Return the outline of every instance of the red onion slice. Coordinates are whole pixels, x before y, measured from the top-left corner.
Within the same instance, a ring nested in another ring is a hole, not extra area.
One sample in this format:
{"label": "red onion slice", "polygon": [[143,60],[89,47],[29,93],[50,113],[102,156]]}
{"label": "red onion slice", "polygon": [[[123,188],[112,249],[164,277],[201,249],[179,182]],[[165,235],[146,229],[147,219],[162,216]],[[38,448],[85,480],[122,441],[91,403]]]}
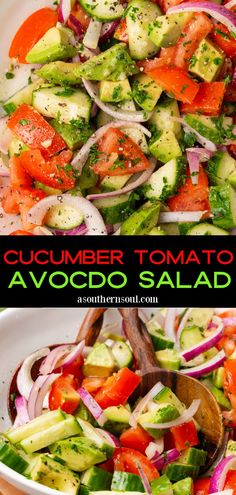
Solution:
{"label": "red onion slice", "polygon": [[82,387],[81,386],[78,390],[79,396],[80,394],[81,399],[92,415],[96,420],[100,426],[103,426],[107,420],[107,419],[102,409],[89,392]]}
{"label": "red onion slice", "polygon": [[218,326],[215,331],[214,329],[213,331],[209,337],[205,339],[197,345],[193,346],[186,350],[180,353],[182,357],[185,361],[189,361],[200,355],[216,345],[216,344],[220,339],[223,333],[224,329],[223,323],[221,322],[219,318],[215,316],[212,320],[213,322],[218,324]]}
{"label": "red onion slice", "polygon": [[152,495],[152,490],[148,479],[146,474],[143,469],[140,462],[138,460],[136,463],[138,471],[142,481],[143,486],[147,495]]}
{"label": "red onion slice", "polygon": [[118,119],[136,122],[144,122],[150,119],[151,113],[143,111],[137,111],[133,112],[120,110],[112,104],[106,104],[101,101],[99,97],[96,89],[94,84],[89,81],[85,79],[82,79],[85,88],[90,97],[93,99],[99,108],[109,115],[111,115],[114,119]]}
{"label": "red onion slice", "polygon": [[[73,30],[74,32],[78,37],[80,39],[82,38],[84,31],[82,26],[78,19],[72,14],[70,14],[69,18],[70,26]],[[81,61],[80,60],[79,57],[76,61],[77,62]],[[75,60],[75,56],[73,60],[74,62]]]}
{"label": "red onion slice", "polygon": [[137,421],[139,417],[147,405],[149,401],[151,401],[164,387],[161,382],[157,382],[150,390],[140,401],[135,408],[132,413],[129,420],[129,423],[131,427],[137,427]]}
{"label": "red onion slice", "polygon": [[175,325],[175,320],[177,312],[176,313],[176,308],[168,308],[167,311],[164,324],[164,331],[168,338],[174,342],[176,342]]}
{"label": "red onion slice", "polygon": [[181,369],[180,372],[186,375],[196,378],[200,377],[209,373],[216,369],[220,366],[222,365],[226,358],[226,356],[223,350],[211,359],[201,365],[190,368],[185,369]]}
{"label": "red onion slice", "polygon": [[32,379],[31,372],[33,366],[37,361],[46,356],[50,354],[50,348],[43,348],[33,353],[24,360],[18,372],[17,377],[17,387],[20,394],[22,396],[27,400],[28,400],[34,383]]}
{"label": "red onion slice", "polygon": [[29,210],[28,214],[28,218],[29,222],[38,225],[42,225],[46,214],[52,206],[56,205],[69,204],[73,208],[81,210],[84,216],[84,221],[86,224],[88,230],[86,235],[107,235],[106,228],[102,217],[96,207],[86,199],[80,196],[74,197],[68,194],[62,194],[58,196],[49,196],[43,199],[37,203]]}
{"label": "red onion slice", "polygon": [[60,0],[59,11],[59,21],[64,24],[66,24],[69,18],[71,11],[71,0]]}
{"label": "red onion slice", "polygon": [[222,318],[223,325],[226,326],[232,326],[236,325],[236,317],[224,317],[226,318]]}
{"label": "red onion slice", "polygon": [[190,406],[190,407],[185,410],[179,417],[174,420],[168,422],[162,423],[145,423],[144,426],[148,428],[157,429],[164,429],[169,428],[180,425],[184,423],[188,422],[193,418],[197,411],[200,405],[200,399],[195,399]]}
{"label": "red onion slice", "polygon": [[230,469],[236,468],[236,456],[232,454],[232,456],[227,457],[220,462],[214,471],[210,482],[209,492],[210,494],[221,491],[223,490],[227,474]]}
{"label": "red onion slice", "polygon": [[39,376],[34,383],[31,390],[28,402],[28,411],[29,419],[31,420],[35,418],[35,406],[39,391],[42,385],[46,382],[47,378],[47,376]]}
{"label": "red onion slice", "polygon": [[154,442],[154,441],[149,443],[149,444],[145,451],[145,454],[149,460],[153,460],[161,455],[164,450],[164,437],[161,437]]}
{"label": "red onion slice", "polygon": [[114,435],[107,431],[103,429],[97,428],[95,428],[98,433],[103,436],[103,437],[106,441],[107,442],[114,448],[116,448],[120,447],[120,443],[118,439]]}
{"label": "red onion slice", "polygon": [[102,44],[108,41],[113,35],[116,29],[120,22],[120,20],[116,20],[116,21],[109,22],[107,23],[103,23],[101,34],[99,42]]}
{"label": "red onion slice", "polygon": [[161,212],[159,216],[159,223],[168,223],[195,222],[199,222],[204,214],[207,213],[207,210],[203,211],[179,211]]}
{"label": "red onion slice", "polygon": [[186,152],[193,152],[198,154],[200,159],[200,162],[204,162],[208,160],[212,157],[213,154],[214,153],[204,148],[197,147],[195,148],[186,148]]}
{"label": "red onion slice", "polygon": [[190,171],[190,173],[191,181],[193,185],[197,185],[198,183],[199,172],[200,166],[200,158],[198,153],[192,151],[188,151],[186,152],[187,156],[187,159]]}
{"label": "red onion slice", "polygon": [[75,347],[62,361],[60,364],[60,367],[62,367],[64,371],[69,366],[82,354],[85,347],[85,339],[75,346]]}
{"label": "red onion slice", "polygon": [[35,417],[39,417],[42,413],[44,400],[51,386],[55,380],[61,376],[61,374],[59,373],[54,373],[52,374],[47,376],[45,381],[42,383],[37,395],[35,402]]}
{"label": "red onion slice", "polygon": [[20,396],[15,399],[15,406],[17,413],[17,426],[21,426],[29,422],[28,408],[27,401],[23,396]]}
{"label": "red onion slice", "polygon": [[88,158],[90,149],[94,144],[98,142],[103,135],[111,128],[133,127],[141,130],[145,134],[149,137],[151,136],[151,133],[143,126],[137,123],[124,121],[123,121],[109,123],[105,125],[100,128],[89,138],[87,142],[80,150],[75,156],[72,161],[72,166],[81,171],[84,165]]}
{"label": "red onion slice", "polygon": [[147,181],[152,174],[155,168],[156,163],[155,159],[155,163],[150,163],[150,167],[139,175],[139,177],[134,180],[129,182],[124,188],[114,191],[106,193],[88,195],[86,198],[89,200],[94,200],[103,198],[116,197],[121,195],[126,194],[134,190],[141,185]]}
{"label": "red onion slice", "polygon": [[59,346],[58,346],[51,351],[50,353],[42,363],[39,371],[41,375],[47,375],[53,372],[61,358],[63,358],[69,351],[70,353],[73,346],[67,344]]}
{"label": "red onion slice", "polygon": [[225,3],[225,8],[230,9],[235,7],[236,5],[236,0],[230,0],[229,3],[228,1],[226,5]]}
{"label": "red onion slice", "polygon": [[197,3],[189,1],[191,2],[185,2],[177,6],[172,7],[168,9],[167,14],[175,13],[190,12],[204,12],[210,15],[215,19],[223,24],[231,31],[235,33],[236,31],[236,16],[226,8],[222,5],[217,4],[213,2],[205,1],[199,2]]}
{"label": "red onion slice", "polygon": [[155,460],[151,460],[152,464],[159,470],[162,470],[164,466],[178,459],[180,456],[181,455],[179,451],[175,448],[170,450],[169,450],[160,456],[156,459]]}
{"label": "red onion slice", "polygon": [[83,41],[84,46],[85,46],[90,49],[96,49],[98,45],[98,43],[100,36],[102,27],[102,23],[101,22],[96,20],[96,19],[91,18],[89,25],[84,36]]}

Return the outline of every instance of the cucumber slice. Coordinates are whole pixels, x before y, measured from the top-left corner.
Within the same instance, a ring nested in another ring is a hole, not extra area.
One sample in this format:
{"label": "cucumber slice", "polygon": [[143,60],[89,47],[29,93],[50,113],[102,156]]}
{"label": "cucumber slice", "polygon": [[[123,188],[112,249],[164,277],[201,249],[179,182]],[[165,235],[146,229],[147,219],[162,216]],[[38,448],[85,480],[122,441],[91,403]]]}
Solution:
{"label": "cucumber slice", "polygon": [[[195,308],[193,309],[192,309],[188,317],[185,327],[189,327],[196,326],[200,328],[201,329],[207,329],[208,326],[213,316],[214,312],[212,308]],[[192,344],[193,345],[195,345],[194,340]],[[199,341],[195,343],[197,344]]]}
{"label": "cucumber slice", "polygon": [[141,478],[138,475],[126,472],[116,471],[114,471],[113,477],[112,479],[111,490],[116,490],[120,492],[125,492],[129,491],[134,492],[140,491],[138,492],[145,492]]}
{"label": "cucumber slice", "polygon": [[182,464],[177,462],[173,462],[169,464],[163,469],[163,470],[167,476],[171,481],[178,481],[183,479],[187,477],[192,477],[190,478],[196,479],[198,475],[199,471],[199,466],[195,466]]}
{"label": "cucumber slice", "polygon": [[171,348],[170,349],[174,347],[174,342],[169,339],[166,337],[164,335],[160,330],[154,329],[150,331],[149,332],[153,343],[154,349],[155,351],[162,350],[169,348]]}
{"label": "cucumber slice", "polygon": [[107,420],[105,424],[105,429],[115,435],[120,436],[122,432],[128,428],[129,426],[130,413],[125,406],[111,406],[104,410],[105,417],[106,415]]}
{"label": "cucumber slice", "polygon": [[173,494],[172,485],[170,481],[166,475],[165,474],[156,479],[151,483],[152,494],[155,495],[171,495]]}
{"label": "cucumber slice", "polygon": [[96,466],[94,466],[90,468],[83,472],[80,479],[82,484],[89,488],[89,490],[93,490],[95,489],[99,490],[106,489],[104,490],[109,490],[111,486],[112,476],[112,474]]}
{"label": "cucumber slice", "polygon": [[25,472],[29,465],[27,461],[20,455],[16,448],[2,440],[0,440],[0,461],[7,466],[17,472],[21,474]]}
{"label": "cucumber slice", "polygon": [[189,126],[190,126],[198,132],[205,138],[210,140],[216,144],[221,144],[221,132],[216,126],[212,118],[206,116],[194,114],[189,114],[184,117],[184,119]]}
{"label": "cucumber slice", "polygon": [[213,375],[212,380],[213,378],[213,383],[215,386],[216,387],[220,389],[223,388],[224,382],[225,372],[224,367],[219,367],[218,369],[213,371]]}
{"label": "cucumber slice", "polygon": [[26,104],[30,105],[32,104],[33,92],[34,91],[40,86],[40,82],[42,83],[42,81],[36,81],[34,83],[30,84],[26,87],[19,91],[4,103],[3,106],[4,109],[7,114],[10,115],[16,110],[16,108],[22,104]]}
{"label": "cucumber slice", "polygon": [[33,435],[51,427],[52,426],[63,421],[66,416],[60,409],[55,411],[51,411],[43,415],[38,417],[26,424],[22,426],[15,428],[10,428],[4,435],[11,443],[15,444]]}
{"label": "cucumber slice", "polygon": [[78,120],[82,118],[87,122],[89,121],[92,102],[88,95],[79,89],[74,90],[70,88],[63,88],[59,86],[47,88],[42,88],[33,92],[33,99],[32,103],[35,109],[39,111],[45,117],[58,119],[61,123],[69,123],[73,120]]}
{"label": "cucumber slice", "polygon": [[212,185],[218,185],[226,181],[230,176],[236,169],[236,162],[233,157],[232,157],[226,152],[219,151],[208,161],[206,169],[205,169],[210,179]]}
{"label": "cucumber slice", "polygon": [[93,203],[100,211],[103,217],[106,224],[113,224],[119,223],[123,221],[133,213],[135,206],[135,195],[131,193],[132,194],[126,194],[116,197],[100,199],[95,200]]}
{"label": "cucumber slice", "polygon": [[174,495],[192,495],[193,491],[193,482],[192,478],[188,477],[175,483],[173,486]]}
{"label": "cucumber slice", "polygon": [[82,432],[85,438],[91,440],[96,447],[106,454],[107,457],[111,457],[114,451],[114,449],[111,444],[107,442],[99,431],[99,430],[94,428],[90,423],[80,418],[76,418],[82,430]]}
{"label": "cucumber slice", "polygon": [[121,235],[146,235],[157,224],[160,210],[160,204],[156,203],[150,204],[146,203],[132,214],[121,226]]}
{"label": "cucumber slice", "polygon": [[197,326],[190,326],[183,329],[180,335],[180,343],[181,349],[188,349],[196,345],[202,341],[204,340],[204,336],[203,336],[201,328]]}
{"label": "cucumber slice", "polygon": [[156,46],[149,38],[148,33],[148,25],[155,18],[161,14],[161,12],[157,5],[147,0],[132,0],[129,4],[127,13],[126,17],[129,43],[129,48],[131,56],[134,59],[141,60],[145,58],[148,58],[156,54],[159,49]]}
{"label": "cucumber slice", "polygon": [[123,15],[124,9],[120,3],[115,0],[106,0],[105,2],[102,0],[79,0],[79,2],[87,13],[92,17],[98,20],[103,21],[110,21],[118,19]]}
{"label": "cucumber slice", "polygon": [[188,231],[187,229],[186,235],[212,235],[229,235],[229,232],[214,225],[205,222],[192,226]]}
{"label": "cucumber slice", "polygon": [[128,367],[132,366],[133,357],[132,352],[129,346],[124,342],[117,342],[113,345],[112,349],[112,353],[116,361],[119,368]]}
{"label": "cucumber slice", "polygon": [[183,464],[191,465],[196,466],[204,466],[206,461],[207,456],[207,452],[201,449],[193,448],[195,447],[186,448],[179,458],[179,462]]}
{"label": "cucumber slice", "polygon": [[170,196],[174,194],[182,183],[184,174],[185,164],[182,158],[174,158],[162,166],[151,175],[150,179],[146,182],[144,186],[144,190],[145,196],[149,199],[155,199],[166,200]]}
{"label": "cucumber slice", "polygon": [[209,192],[209,197],[211,212],[213,215],[213,224],[221,228],[226,229],[230,229],[236,227],[236,191],[228,184],[220,184],[222,185],[210,187]]}
{"label": "cucumber slice", "polygon": [[62,230],[70,230],[77,227],[83,223],[84,218],[82,212],[67,205],[53,205],[49,210],[46,215],[44,220],[46,225],[50,228]]}
{"label": "cucumber slice", "polygon": [[21,448],[27,453],[32,453],[42,449],[49,446],[55,442],[81,433],[81,429],[78,423],[75,418],[71,416],[61,422],[50,427],[40,431],[26,438],[20,442]]}
{"label": "cucumber slice", "polygon": [[178,353],[175,349],[171,349],[167,348],[168,349],[161,350],[156,352],[156,356],[158,363],[161,368],[172,370],[179,370],[181,361]]}
{"label": "cucumber slice", "polygon": [[236,453],[236,441],[234,440],[229,440],[227,444],[226,452],[225,457],[232,456],[230,455],[235,455]]}

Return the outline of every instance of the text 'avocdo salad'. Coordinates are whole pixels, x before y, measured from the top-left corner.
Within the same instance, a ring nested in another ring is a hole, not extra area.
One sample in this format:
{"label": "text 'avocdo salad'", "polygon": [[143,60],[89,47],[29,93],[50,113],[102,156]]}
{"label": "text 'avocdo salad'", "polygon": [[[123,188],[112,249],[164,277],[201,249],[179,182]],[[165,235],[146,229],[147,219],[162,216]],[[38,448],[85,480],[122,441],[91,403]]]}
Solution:
{"label": "text 'avocdo salad'", "polygon": [[228,235],[236,226],[236,124],[235,115],[236,93],[236,1],[231,0],[221,6],[221,0],[210,1],[152,0],[56,0],[51,7],[41,8],[25,20],[9,44],[10,65],[2,76],[0,95],[2,106],[0,148],[2,155],[1,167],[2,183],[1,187],[2,207],[0,226],[0,234],[49,235],[166,235],[177,234]]}
{"label": "text 'avocdo salad'", "polygon": [[207,464],[207,447],[199,425],[194,418],[202,401],[196,397],[187,408],[171,390],[158,381],[144,397],[131,398],[142,380],[129,343],[125,336],[125,326],[123,321],[121,334],[108,333],[105,326],[94,345],[88,348],[82,340],[79,344],[67,344],[43,348],[26,357],[15,374],[9,389],[9,410],[13,425],[0,436],[0,461],[17,472],[48,487],[73,495],[115,495],[119,493],[157,495],[204,495],[215,493],[233,495],[236,478],[236,443],[234,439],[236,423],[236,310],[221,311],[208,308],[202,309],[186,308],[182,313],[177,309],[158,310],[150,320],[141,309],[140,315],[151,337],[159,366],[166,369],[176,370],[201,380],[211,391],[220,406],[227,431],[223,453],[215,462],[218,467],[213,466],[211,479],[204,468]]}

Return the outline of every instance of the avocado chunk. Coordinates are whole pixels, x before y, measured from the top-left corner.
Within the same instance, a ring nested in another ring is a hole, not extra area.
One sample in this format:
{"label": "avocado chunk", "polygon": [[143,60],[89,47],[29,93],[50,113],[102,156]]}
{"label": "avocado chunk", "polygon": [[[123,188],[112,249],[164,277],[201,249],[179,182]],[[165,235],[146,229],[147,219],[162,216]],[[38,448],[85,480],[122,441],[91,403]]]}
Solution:
{"label": "avocado chunk", "polygon": [[81,480],[81,484],[85,486],[90,490],[109,490],[111,486],[112,474],[96,466],[93,466],[83,472],[80,478]]}
{"label": "avocado chunk", "polygon": [[129,427],[129,423],[130,413],[127,408],[121,405],[119,406],[111,406],[104,410],[104,413],[107,419],[107,420],[104,427],[108,431],[116,435],[120,435],[123,431]]}
{"label": "avocado chunk", "polygon": [[156,170],[151,176],[144,186],[144,193],[146,198],[153,199],[165,200],[176,192],[182,183],[184,175],[185,169],[185,161],[181,158],[174,158]]}
{"label": "avocado chunk", "polygon": [[74,473],[69,469],[56,460],[53,456],[46,454],[42,454],[37,457],[36,463],[34,464],[30,474],[30,478],[34,481],[36,481],[47,487],[67,493],[71,495],[78,495],[79,492],[80,482],[79,476]]}
{"label": "avocado chunk", "polygon": [[159,102],[154,109],[152,115],[148,121],[150,125],[154,130],[159,131],[168,130],[173,132],[178,139],[181,134],[181,124],[171,118],[174,117],[180,118],[180,114],[178,104],[176,100],[167,97]]}
{"label": "avocado chunk", "polygon": [[56,119],[63,123],[68,123],[82,119],[88,122],[90,117],[90,113],[92,104],[91,100],[87,94],[80,89],[64,88],[57,86],[54,87],[43,88],[33,92],[33,107],[46,117]]}
{"label": "avocado chunk", "polygon": [[124,222],[121,227],[121,235],[145,235],[157,224],[160,210],[160,203],[152,204],[146,203],[136,211],[126,220]]}
{"label": "avocado chunk", "polygon": [[125,43],[116,44],[107,50],[95,56],[91,59],[80,65],[77,71],[77,75],[82,78],[90,80],[101,81],[105,80],[108,81],[119,81],[124,79],[131,75],[138,73],[136,65],[128,53]]}
{"label": "avocado chunk", "polygon": [[79,148],[84,144],[85,144],[94,131],[83,119],[79,119],[71,122],[67,124],[60,122],[56,119],[51,119],[50,124],[55,130],[63,139],[67,145],[69,149],[73,150],[73,151]]}
{"label": "avocado chunk", "polygon": [[127,183],[130,178],[130,175],[124,175],[120,176],[106,176],[102,179],[100,187],[102,192],[110,192],[116,190],[122,189],[126,183]]}
{"label": "avocado chunk", "polygon": [[152,494],[155,495],[173,495],[172,483],[170,481],[166,475],[165,474],[156,479],[151,483]]}
{"label": "avocado chunk", "polygon": [[151,57],[157,53],[158,49],[154,43],[149,39],[148,34],[148,24],[155,18],[161,14],[161,12],[158,6],[148,0],[132,0],[128,5],[126,17],[128,35],[129,45],[129,49],[131,57],[138,60]]}
{"label": "avocado chunk", "polygon": [[210,41],[207,39],[202,40],[197,49],[190,60],[189,69],[190,72],[207,82],[210,82],[216,79],[219,72],[224,62],[225,56],[223,52]]}
{"label": "avocado chunk", "polygon": [[116,367],[116,363],[111,351],[109,347],[104,343],[102,343],[97,346],[93,348],[86,358],[83,367],[83,372],[85,376],[96,376],[107,377],[111,375],[114,371]]}
{"label": "avocado chunk", "polygon": [[57,229],[67,231],[73,229],[77,227],[83,223],[84,219],[83,213],[79,210],[74,208],[69,205],[64,204],[62,205],[58,204],[50,207],[46,214],[44,218],[45,225],[53,229]]}
{"label": "avocado chunk", "polygon": [[151,138],[149,145],[149,149],[152,155],[153,155],[159,160],[164,163],[166,163],[175,158],[182,155],[182,152],[179,144],[173,131],[167,130],[163,130],[158,132]]}
{"label": "avocado chunk", "polygon": [[29,63],[44,64],[58,60],[62,60],[66,59],[71,58],[76,55],[76,49],[70,43],[70,39],[73,33],[70,29],[62,27],[54,27],[49,29],[46,33],[34,46],[28,53],[25,60]]}
{"label": "avocado chunk", "polygon": [[210,179],[212,185],[218,185],[228,180],[229,183],[231,183],[232,174],[236,173],[236,160],[227,153],[228,152],[219,151],[208,161],[206,169],[205,169]]}
{"label": "avocado chunk", "polygon": [[178,410],[181,415],[184,410],[184,406],[183,405],[176,395],[172,392],[170,388],[165,386],[161,390],[153,399],[154,402],[161,403],[168,403],[174,405]]}
{"label": "avocado chunk", "polygon": [[181,361],[178,353],[175,349],[171,349],[167,348],[168,349],[158,351],[156,352],[156,356],[158,363],[158,365],[162,368],[172,370],[179,370]]}
{"label": "avocado chunk", "polygon": [[166,233],[158,226],[159,227],[154,227],[150,232],[149,231],[147,235],[166,235]]}
{"label": "avocado chunk", "polygon": [[193,481],[191,477],[187,477],[173,484],[173,489],[174,495],[192,495],[193,491]]}
{"label": "avocado chunk", "polygon": [[81,78],[78,77],[77,72],[78,69],[81,64],[79,63],[69,63],[61,61],[56,61],[45,65],[35,72],[36,74],[52,84],[67,85],[71,86],[79,84],[81,82]]}
{"label": "avocado chunk", "polygon": [[149,24],[149,37],[152,42],[158,47],[167,47],[175,44],[181,34],[184,25],[188,20],[191,15],[190,13],[179,13],[181,14],[164,15],[159,17]]}
{"label": "avocado chunk", "polygon": [[124,194],[120,196],[108,198],[98,199],[92,202],[99,210],[103,217],[106,224],[112,224],[119,223],[123,221],[132,214],[135,208],[135,195],[131,193],[127,194]]}
{"label": "avocado chunk", "polygon": [[162,92],[162,87],[159,85],[152,79],[148,76],[144,74],[139,74],[141,75],[136,76],[133,82],[132,90],[132,94],[134,99],[138,105],[146,111],[152,111],[160,97]]}
{"label": "avocado chunk", "polygon": [[100,99],[105,102],[119,103],[120,102],[126,100],[130,100],[131,98],[131,89],[128,78],[121,81],[112,82],[114,81],[101,81],[99,84],[99,91]]}
{"label": "avocado chunk", "polygon": [[74,471],[84,471],[90,467],[98,463],[104,462],[106,460],[106,456],[104,452],[97,447],[92,441],[87,438],[77,437],[72,437],[65,440],[60,441],[50,446],[50,452],[63,461],[64,461],[67,466]]}
{"label": "avocado chunk", "polygon": [[227,444],[226,452],[225,457],[231,456],[232,455],[236,455],[236,441],[234,440],[229,440]]}
{"label": "avocado chunk", "polygon": [[[174,405],[170,404],[161,404],[157,405],[156,409],[147,412],[140,415],[138,422],[149,434],[155,438],[160,438],[166,433],[166,429],[155,429],[146,425],[150,424],[154,424],[163,423],[171,421],[175,419],[180,416],[178,409]],[[158,352],[164,352],[163,350]]]}
{"label": "avocado chunk", "polygon": [[218,186],[214,186],[210,187],[209,192],[209,197],[211,212],[213,215],[213,224],[221,228],[226,229],[230,229],[236,227],[236,191],[228,184],[222,184]]}

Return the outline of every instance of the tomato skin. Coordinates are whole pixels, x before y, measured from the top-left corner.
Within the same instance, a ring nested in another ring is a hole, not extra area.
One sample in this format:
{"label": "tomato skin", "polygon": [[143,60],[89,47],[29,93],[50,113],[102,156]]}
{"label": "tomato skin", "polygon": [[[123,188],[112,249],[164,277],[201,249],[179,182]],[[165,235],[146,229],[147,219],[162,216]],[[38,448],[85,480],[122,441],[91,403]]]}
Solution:
{"label": "tomato skin", "polygon": [[160,54],[159,56],[149,60],[148,59],[140,61],[137,62],[137,66],[141,69],[146,73],[147,73],[160,67],[165,66],[172,66],[174,61],[175,51],[175,46],[165,48],[161,48]]}
{"label": "tomato skin", "polygon": [[[224,335],[229,336],[231,336],[236,335],[236,325],[226,325],[228,326],[224,326]],[[236,310],[232,309],[219,314],[220,319],[221,318],[225,318],[236,317]]]}
{"label": "tomato skin", "polygon": [[16,188],[10,185],[4,195],[2,199],[2,207],[6,213],[12,213],[16,214],[20,213],[24,230],[31,230],[36,226],[28,221],[28,212],[35,204],[46,196],[42,190],[27,188]]}
{"label": "tomato skin", "polygon": [[219,115],[224,96],[225,90],[225,84],[222,82],[216,82],[208,83],[200,83],[200,88],[195,98],[192,103],[181,103],[181,113],[193,113],[200,112],[205,115],[210,116],[215,116]]}
{"label": "tomato skin", "polygon": [[199,441],[197,432],[196,427],[193,421],[188,422],[178,426],[172,427],[170,430],[172,435],[174,439],[176,449],[181,451],[191,446],[195,446],[199,444]]}
{"label": "tomato skin", "polygon": [[194,495],[208,495],[209,491],[210,483],[210,476],[209,478],[205,478],[199,479],[194,482]]}
{"label": "tomato skin", "polygon": [[172,93],[177,100],[188,103],[192,103],[196,96],[199,89],[199,84],[194,81],[190,78],[185,70],[170,66],[164,65],[160,67],[150,71],[145,71],[149,77],[153,79],[162,86],[165,91]]}
{"label": "tomato skin", "polygon": [[72,363],[72,364],[66,366],[66,373],[70,375],[72,375],[78,379],[82,379],[82,368],[84,361],[83,356],[78,356]]}
{"label": "tomato skin", "polygon": [[203,13],[195,13],[187,24],[184,26],[183,31],[179,39],[176,44],[175,51],[174,65],[184,70],[188,70],[189,62],[192,56],[198,47],[200,43],[210,32],[212,28],[212,23],[208,17]]}
{"label": "tomato skin", "polygon": [[80,395],[76,392],[77,386],[77,382],[73,375],[62,375],[56,379],[53,383],[49,395],[49,406],[50,410],[54,410],[61,409],[68,414],[72,414],[77,408],[79,404],[80,400]]}
{"label": "tomato skin", "polygon": [[202,211],[206,210],[209,211],[210,209],[208,197],[208,178],[201,165],[199,171],[198,185],[193,185],[190,177],[189,176],[189,170],[187,170],[187,178],[183,186],[180,187],[178,192],[175,196],[171,197],[168,201],[168,205],[171,211]]}
{"label": "tomato skin", "polygon": [[127,43],[128,43],[129,40],[128,37],[127,25],[126,18],[123,18],[116,29],[114,34],[114,38],[122,42]]}
{"label": "tomato skin", "polygon": [[108,472],[113,473],[114,471],[114,464],[113,459],[109,459],[103,463],[99,464],[98,467],[101,467],[99,468],[103,469]]}
{"label": "tomato skin", "polygon": [[95,395],[95,399],[102,408],[104,409],[110,406],[124,405],[127,401],[129,397],[134,391],[141,382],[141,378],[136,374],[127,368],[123,368],[107,379],[104,385],[99,392]]}
{"label": "tomato skin", "polygon": [[9,51],[9,57],[14,58],[20,63],[27,63],[25,58],[28,53],[33,47],[44,35],[49,29],[55,26],[58,20],[58,16],[57,12],[49,8],[42,8],[31,15],[25,20],[16,33],[12,41]]}
{"label": "tomato skin", "polygon": [[[73,8],[71,13],[79,22],[84,33],[86,31],[89,25],[91,18],[86,12],[81,5],[80,5],[78,1]],[[67,24],[70,29],[74,30],[74,28],[73,24],[69,19]],[[77,34],[77,33],[78,32],[74,33]]]}
{"label": "tomato skin", "polygon": [[235,348],[236,345],[234,341],[226,335],[224,335],[218,342],[216,345],[217,349],[220,350],[224,349],[226,355],[229,356],[234,352]]}
{"label": "tomato skin", "polygon": [[[150,163],[141,150],[140,147],[122,132],[118,129],[111,127],[101,138],[98,143],[99,156],[97,162],[93,165],[93,171],[101,176],[111,175],[109,176],[118,176],[137,173],[142,171],[150,167]],[[122,164],[117,166],[115,161],[117,160]]]}
{"label": "tomato skin", "polygon": [[211,36],[214,42],[224,51],[226,55],[230,57],[230,58],[236,56],[236,39],[232,36],[231,36],[229,31],[225,25],[220,23],[221,22],[217,22],[212,32]]}
{"label": "tomato skin", "polygon": [[17,230],[9,234],[11,236],[31,236],[35,235],[31,233],[23,230]]}
{"label": "tomato skin", "polygon": [[149,481],[152,481],[160,476],[157,470],[149,460],[141,453],[134,449],[122,447],[116,449],[113,456],[114,466],[114,471],[120,471],[127,472],[139,475],[139,472],[137,466],[137,461],[141,466]]}
{"label": "tomato skin", "polygon": [[86,379],[85,377],[82,383],[82,387],[86,389],[90,394],[94,396],[100,390],[104,384],[106,380],[106,378],[94,377],[87,377]]}
{"label": "tomato skin", "polygon": [[41,150],[31,150],[23,152],[20,156],[19,159],[22,165],[29,175],[38,181],[50,187],[62,190],[62,191],[71,189],[74,187],[75,181],[73,177],[73,171],[72,167],[68,169],[65,167],[70,163],[72,156],[72,152],[68,150],[66,151],[62,151],[59,155],[45,161],[40,151]]}
{"label": "tomato skin", "polygon": [[230,398],[231,395],[236,395],[236,359],[231,359],[233,360],[228,360],[224,362],[225,375],[224,384],[223,388],[224,388],[225,395]]}
{"label": "tomato skin", "polygon": [[12,186],[17,188],[26,187],[30,187],[32,184],[32,177],[27,173],[22,165],[18,156],[15,156],[10,159],[9,163],[10,175],[10,182]]}
{"label": "tomato skin", "polygon": [[226,482],[225,480],[224,490],[227,489],[232,489],[233,491],[233,495],[236,495],[236,470],[229,470],[226,476]]}
{"label": "tomato skin", "polygon": [[147,447],[148,447],[149,443],[153,441],[153,438],[142,428],[138,426],[138,427],[134,428],[130,428],[122,433],[120,437],[121,446],[134,449],[144,454]]}
{"label": "tomato skin", "polygon": [[21,104],[10,117],[7,123],[7,125],[17,137],[25,143],[29,148],[42,150],[41,151],[45,158],[49,158],[67,147],[64,141],[38,112],[32,107],[26,104]]}

